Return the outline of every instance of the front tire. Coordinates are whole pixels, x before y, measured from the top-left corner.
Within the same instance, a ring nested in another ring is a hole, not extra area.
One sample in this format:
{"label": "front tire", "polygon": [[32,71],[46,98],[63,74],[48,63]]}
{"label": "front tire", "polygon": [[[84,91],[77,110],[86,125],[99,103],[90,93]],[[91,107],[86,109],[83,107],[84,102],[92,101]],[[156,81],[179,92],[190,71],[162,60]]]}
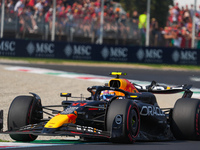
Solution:
{"label": "front tire", "polygon": [[[41,106],[41,101],[36,100],[34,97],[30,96],[17,96],[13,101],[10,106],[8,114],[8,130],[10,131],[14,131],[20,128],[29,124],[33,124],[38,122],[39,119],[42,119],[42,114],[38,112],[42,109]],[[20,141],[34,141],[37,137],[36,135],[28,134],[10,134],[10,136],[13,140]]]}
{"label": "front tire", "polygon": [[182,98],[176,101],[172,114],[172,116],[171,129],[173,134],[176,139],[181,140],[200,140],[200,101],[199,99],[189,98]]}
{"label": "front tire", "polygon": [[133,102],[133,100],[125,99],[118,99],[111,102],[107,112],[106,123],[107,131],[110,131],[111,133],[111,142],[116,143],[133,143],[135,140],[139,132],[140,126],[140,117],[138,108],[136,104],[136,103]]}

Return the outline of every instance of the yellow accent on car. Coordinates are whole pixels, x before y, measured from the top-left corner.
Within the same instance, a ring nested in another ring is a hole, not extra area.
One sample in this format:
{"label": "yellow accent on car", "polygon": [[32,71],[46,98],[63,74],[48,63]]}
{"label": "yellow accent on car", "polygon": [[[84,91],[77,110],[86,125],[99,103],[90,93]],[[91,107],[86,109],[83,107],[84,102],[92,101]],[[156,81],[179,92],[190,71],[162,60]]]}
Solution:
{"label": "yellow accent on car", "polygon": [[56,128],[60,127],[64,124],[69,123],[75,123],[76,121],[77,116],[73,114],[58,114],[49,121],[47,123],[45,126],[45,128]]}
{"label": "yellow accent on car", "polygon": [[60,93],[60,96],[63,97],[71,97],[71,93]]}
{"label": "yellow accent on car", "polygon": [[60,93],[63,95],[67,95],[69,93]]}
{"label": "yellow accent on car", "polygon": [[111,72],[110,75],[128,75],[126,73],[118,72]]}
{"label": "yellow accent on car", "polygon": [[132,95],[129,97],[133,98],[137,98],[137,96]]}

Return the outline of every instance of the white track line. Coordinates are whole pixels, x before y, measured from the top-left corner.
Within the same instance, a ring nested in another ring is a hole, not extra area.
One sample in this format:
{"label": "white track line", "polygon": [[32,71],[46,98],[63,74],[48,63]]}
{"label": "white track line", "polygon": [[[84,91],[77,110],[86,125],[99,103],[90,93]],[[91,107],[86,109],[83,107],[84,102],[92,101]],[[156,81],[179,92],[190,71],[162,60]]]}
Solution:
{"label": "white track line", "polygon": [[[73,72],[59,71],[48,69],[39,68],[27,67],[17,66],[13,66],[11,67],[5,67],[6,70],[15,71],[25,72],[30,73],[40,74],[51,75],[60,77],[69,78],[77,79],[91,81],[103,83],[108,83],[109,80],[113,78],[110,77],[102,76],[93,75],[89,74],[75,73]],[[143,86],[148,85],[151,83],[147,81],[131,80],[128,79],[129,81]],[[196,88],[195,88],[190,89],[194,92],[193,97],[196,98],[200,98],[200,89]],[[159,83],[162,84],[164,83]]]}

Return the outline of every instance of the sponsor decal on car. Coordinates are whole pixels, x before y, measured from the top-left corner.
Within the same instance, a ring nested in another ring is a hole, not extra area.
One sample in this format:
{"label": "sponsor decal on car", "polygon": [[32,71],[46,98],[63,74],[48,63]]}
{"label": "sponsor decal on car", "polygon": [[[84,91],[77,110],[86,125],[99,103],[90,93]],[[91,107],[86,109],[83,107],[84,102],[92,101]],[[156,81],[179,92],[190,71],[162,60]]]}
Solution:
{"label": "sponsor decal on car", "polygon": [[140,115],[145,116],[165,116],[165,114],[159,107],[151,106],[143,106],[140,112]]}
{"label": "sponsor decal on car", "polygon": [[62,110],[61,114],[68,114],[72,113],[80,107],[68,107],[63,111]]}
{"label": "sponsor decal on car", "polygon": [[122,115],[117,115],[115,118],[115,123],[119,125],[120,124],[121,124],[123,120]]}
{"label": "sponsor decal on car", "polygon": [[102,132],[103,131],[92,127],[82,126],[77,125],[76,129],[79,131],[84,131],[94,133],[101,134]]}

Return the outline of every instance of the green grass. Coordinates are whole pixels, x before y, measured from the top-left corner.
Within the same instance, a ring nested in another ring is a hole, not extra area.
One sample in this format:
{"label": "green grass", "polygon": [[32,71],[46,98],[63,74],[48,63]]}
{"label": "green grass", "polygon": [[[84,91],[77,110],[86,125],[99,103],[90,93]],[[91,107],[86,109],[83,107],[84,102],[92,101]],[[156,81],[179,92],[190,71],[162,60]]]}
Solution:
{"label": "green grass", "polygon": [[64,140],[56,139],[52,139],[50,140],[37,140],[29,142],[31,143],[39,143],[42,144],[40,143],[45,144],[79,144],[82,142],[78,140]]}
{"label": "green grass", "polygon": [[175,69],[193,70],[200,70],[200,66],[190,65],[177,65],[159,64],[146,64],[132,63],[114,62],[109,62],[97,61],[93,61],[75,60],[58,59],[54,59],[38,58],[33,58],[15,57],[6,57],[0,56],[0,59],[16,61],[23,61],[31,63],[38,63],[55,64],[72,64],[81,65],[85,64],[88,65],[92,65],[101,66],[101,65],[105,66],[105,64],[113,65],[114,66],[118,67],[122,66],[123,68],[123,65],[134,68],[141,68],[146,67],[156,69],[172,69],[177,70]]}
{"label": "green grass", "polygon": [[6,140],[1,140],[0,138],[0,142],[11,142]]}

